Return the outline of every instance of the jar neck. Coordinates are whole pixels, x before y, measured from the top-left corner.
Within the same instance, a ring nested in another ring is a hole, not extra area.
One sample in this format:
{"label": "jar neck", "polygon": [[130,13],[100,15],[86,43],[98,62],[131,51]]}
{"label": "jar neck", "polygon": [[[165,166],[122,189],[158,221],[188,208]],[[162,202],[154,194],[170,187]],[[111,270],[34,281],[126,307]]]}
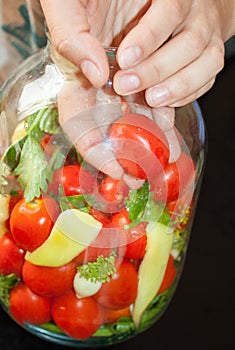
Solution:
{"label": "jar neck", "polygon": [[109,66],[109,77],[105,85],[112,86],[113,82],[113,78],[115,74],[119,69],[119,67],[116,58],[117,51],[117,47],[104,47],[108,62]]}
{"label": "jar neck", "polygon": [[[77,78],[79,72],[79,68],[72,63],[70,61],[60,54],[59,54],[52,43],[51,39],[50,34],[47,34],[48,38],[47,47],[48,52],[51,57],[51,58],[57,67],[64,76],[69,79]],[[112,83],[114,75],[117,71],[119,67],[116,60],[117,48],[118,47],[104,47],[104,48],[107,58],[109,66],[109,77],[105,85],[112,86]]]}
{"label": "jar neck", "polygon": [[60,54],[58,52],[55,48],[53,44],[49,33],[47,33],[48,40],[47,43],[47,47],[48,53],[58,69],[65,77],[66,78],[71,79],[75,78],[77,73],[78,73],[78,68],[72,63],[70,61]]}
{"label": "jar neck", "polygon": [[109,66],[112,69],[118,66],[117,63],[116,59],[117,51],[117,47],[104,47],[105,52],[108,60]]}

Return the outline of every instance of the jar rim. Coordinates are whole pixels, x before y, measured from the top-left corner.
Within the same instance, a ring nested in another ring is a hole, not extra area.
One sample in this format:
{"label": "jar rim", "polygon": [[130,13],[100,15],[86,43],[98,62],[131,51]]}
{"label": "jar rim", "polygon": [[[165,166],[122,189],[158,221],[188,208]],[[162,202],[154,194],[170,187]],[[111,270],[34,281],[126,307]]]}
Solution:
{"label": "jar rim", "polygon": [[106,53],[109,57],[115,57],[117,52],[118,47],[114,46],[104,46],[104,49]]}

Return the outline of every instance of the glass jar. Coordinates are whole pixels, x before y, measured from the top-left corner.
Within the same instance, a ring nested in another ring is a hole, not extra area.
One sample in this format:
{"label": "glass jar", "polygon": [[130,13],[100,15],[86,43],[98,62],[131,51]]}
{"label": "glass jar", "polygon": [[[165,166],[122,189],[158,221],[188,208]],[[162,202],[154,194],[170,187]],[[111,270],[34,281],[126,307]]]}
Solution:
{"label": "glass jar", "polygon": [[168,306],[173,296],[182,271],[203,173],[206,144],[204,124],[197,102],[175,110],[166,108],[155,110],[147,107],[143,92],[123,98],[113,91],[113,77],[118,68],[116,61],[116,48],[105,48],[110,68],[110,76],[103,89],[95,89],[76,68],[49,46],[23,62],[5,84],[1,93],[0,140],[0,209],[0,303],[10,317],[32,334],[52,342],[80,348],[100,346],[119,343],[139,334],[157,322]]}

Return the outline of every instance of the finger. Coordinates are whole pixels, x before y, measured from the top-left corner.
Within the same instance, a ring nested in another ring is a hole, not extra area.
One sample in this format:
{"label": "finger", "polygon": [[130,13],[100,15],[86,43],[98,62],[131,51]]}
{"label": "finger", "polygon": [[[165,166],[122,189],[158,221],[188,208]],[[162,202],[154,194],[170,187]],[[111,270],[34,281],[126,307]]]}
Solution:
{"label": "finger", "polygon": [[165,132],[165,133],[168,143],[170,154],[169,159],[169,163],[175,162],[180,156],[181,154],[181,148],[178,137],[178,133],[176,132],[175,128],[171,128],[171,129]]}
{"label": "finger", "polygon": [[192,94],[181,99],[172,104],[170,107],[180,107],[192,102],[196,100],[203,95],[208,91],[211,89],[215,82],[215,78],[213,78],[206,84],[203,87],[196,91]]}
{"label": "finger", "polygon": [[123,179],[128,186],[129,188],[134,190],[138,189],[142,187],[145,181],[144,179],[140,179],[132,177],[132,176],[126,173],[123,175]]}
{"label": "finger", "polygon": [[120,44],[117,54],[117,59],[121,69],[127,69],[135,65],[144,60],[149,56],[165,42],[185,17],[190,9],[191,1],[158,0],[153,3],[139,22],[126,36]]}
{"label": "finger", "polygon": [[[224,53],[224,46],[222,40],[215,41],[209,42],[212,39],[206,35],[204,31],[200,32],[191,30],[192,31],[184,31],[173,38],[143,62],[131,69],[117,72],[114,82],[115,90],[120,94],[125,95],[143,90],[161,82],[180,71],[185,67],[191,64],[198,59],[202,60],[206,65],[210,66],[207,74],[205,67],[203,71],[206,75],[206,80],[209,76],[211,67],[216,74],[221,67],[219,59],[223,61]],[[212,52],[216,50],[219,52]]]}
{"label": "finger", "polygon": [[173,108],[167,107],[164,107],[160,108],[153,108],[152,111],[153,119],[164,132],[167,131],[168,131],[174,126],[175,114],[175,109]]}
{"label": "finger", "polygon": [[224,47],[220,45],[209,45],[207,48],[199,58],[172,76],[161,83],[146,90],[146,99],[149,105],[153,107],[173,106],[178,101],[186,97],[194,94],[214,79],[219,71],[221,71],[224,65]]}
{"label": "finger", "polygon": [[163,107],[161,108],[153,108],[152,111],[153,118],[154,120],[162,130],[163,130],[168,142],[168,145],[170,153],[169,159],[169,163],[176,161],[179,157],[181,153],[181,147],[179,141],[178,134],[175,129],[174,127],[175,115],[175,108],[167,107]]}
{"label": "finger", "polygon": [[108,77],[108,66],[106,56],[101,44],[95,37],[90,34],[90,28],[87,17],[86,8],[82,5],[82,1],[74,0],[65,1],[63,0],[41,0],[42,7],[52,39],[53,44],[58,52],[65,57],[81,70],[94,86],[99,87],[105,83]]}
{"label": "finger", "polygon": [[85,161],[100,171],[116,179],[121,179],[124,172],[120,164],[115,158],[110,144],[105,141],[105,137],[102,133],[114,118],[114,114],[120,115],[121,108],[121,104],[115,104],[115,108],[111,103],[105,110],[102,104],[94,106],[97,103],[96,90],[88,87],[81,86],[78,81],[66,81],[58,96],[58,107],[60,122],[60,124],[72,143],[77,149]]}

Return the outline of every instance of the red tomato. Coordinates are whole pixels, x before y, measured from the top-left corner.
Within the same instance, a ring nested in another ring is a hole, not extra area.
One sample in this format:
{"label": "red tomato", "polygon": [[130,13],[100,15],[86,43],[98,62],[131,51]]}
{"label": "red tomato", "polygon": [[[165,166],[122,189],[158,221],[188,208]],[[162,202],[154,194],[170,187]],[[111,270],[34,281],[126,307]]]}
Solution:
{"label": "red tomato", "polygon": [[105,308],[103,309],[104,315],[104,323],[113,323],[117,321],[122,317],[127,317],[131,316],[130,309],[128,306],[127,308],[115,310],[111,309],[107,309]]}
{"label": "red tomato", "polygon": [[20,277],[23,264],[24,261],[25,251],[17,246],[17,245],[10,234],[11,233],[5,233],[0,239],[0,274],[7,275],[12,273],[16,274],[16,276]]}
{"label": "red tomato", "polygon": [[11,194],[9,205],[9,210],[10,214],[13,209],[16,203],[21,199],[22,199],[23,195],[23,191],[21,190],[16,191],[14,194]]}
{"label": "red tomato", "polygon": [[71,262],[63,266],[59,267],[52,267],[40,266],[34,265],[29,262],[25,261],[23,266],[22,273],[23,280],[33,292],[39,295],[50,297],[53,297],[61,295],[65,293],[73,287],[73,280],[75,275],[77,271],[75,262]]}
{"label": "red tomato", "polygon": [[106,229],[105,227],[98,235],[91,245],[89,246],[81,253],[75,258],[76,263],[80,265],[80,264],[84,264],[88,262],[93,262],[97,260],[98,256],[102,255],[102,256],[106,257],[110,256],[111,252],[115,249],[116,250],[113,246],[112,237],[109,233],[109,231],[105,231]]}
{"label": "red tomato", "polygon": [[[51,134],[47,133],[42,139],[41,138],[40,145],[43,150],[45,155],[48,160],[52,157],[54,152],[57,151],[56,148],[60,147],[61,143],[61,138],[60,134]],[[78,159],[76,151],[72,148],[71,148],[66,155],[66,158],[64,164],[78,164]]]}
{"label": "red tomato", "polygon": [[58,205],[55,200],[49,197],[45,197],[43,198],[35,199],[30,202],[26,202],[24,198],[17,202],[12,211],[10,218],[10,227],[11,233],[14,239],[19,246],[25,250],[32,251],[39,247],[48,237],[50,233],[55,221],[59,214],[60,210]]}
{"label": "red tomato", "polygon": [[[125,236],[125,233],[127,238],[127,243],[125,251],[125,255],[124,255],[126,259],[140,259],[144,258],[147,241],[147,237],[145,229],[146,228],[146,224],[144,223],[140,223],[140,224],[122,232]],[[128,211],[125,209],[117,213],[115,213],[112,217],[110,223],[111,226],[116,227],[123,227],[131,223],[128,216]]]}
{"label": "red tomato", "polygon": [[131,112],[131,110],[127,103],[125,98],[124,96],[120,96],[120,99],[122,104],[121,106],[122,116],[127,115],[129,115]]}
{"label": "red tomato", "polygon": [[18,322],[22,324],[26,322],[36,325],[40,325],[49,322],[51,319],[51,299],[49,298],[40,296],[32,292],[25,283],[20,283],[11,290],[10,295],[9,301],[10,305],[9,310],[12,317]]}
{"label": "red tomato", "polygon": [[93,207],[91,207],[89,211],[89,214],[93,216],[94,218],[100,222],[105,225],[109,223],[110,220],[108,216],[104,213],[98,210]]}
{"label": "red tomato", "polygon": [[92,297],[77,298],[75,294],[72,290],[65,294],[61,296],[54,299],[52,305],[52,313],[53,319],[57,326],[65,333],[70,336],[74,338],[80,339],[84,339],[88,338],[94,334],[99,328],[103,323],[103,312],[99,306]]}
{"label": "red tomato", "polygon": [[101,255],[108,257],[114,250],[119,257],[125,257],[128,259],[142,259],[145,253],[145,249],[147,240],[146,233],[146,223],[141,223],[127,230],[122,227],[131,222],[128,218],[128,213],[126,208],[118,213],[113,214],[113,215],[108,223],[104,223],[102,229],[99,233],[96,239],[80,254],[75,258],[76,264],[84,264],[84,263],[96,261],[97,257]]}
{"label": "red tomato", "polygon": [[50,158],[55,150],[56,144],[58,143],[57,140],[57,135],[45,134],[45,136],[41,139],[40,144],[47,158]]}
{"label": "red tomato", "polygon": [[119,212],[114,214],[113,215],[111,218],[111,226],[116,227],[124,227],[126,225],[130,224],[131,222],[129,218],[128,210],[126,209],[124,209]]}
{"label": "red tomato", "polygon": [[136,240],[128,244],[127,247],[125,255],[126,260],[127,259],[141,259],[144,257],[146,249],[147,241],[147,236],[146,234]]}
{"label": "red tomato", "polygon": [[103,211],[106,211],[110,213],[115,212],[123,208],[125,204],[124,205],[124,200],[125,200],[129,193],[129,189],[128,185],[123,181],[125,180],[117,180],[107,176],[101,182],[99,188],[99,192],[101,196],[101,199],[99,196],[99,202],[101,202],[101,204]]}
{"label": "red tomato", "polygon": [[60,185],[63,189],[65,196],[72,196],[82,194],[90,194],[94,191],[96,184],[96,179],[94,175],[93,175],[87,170],[83,168],[79,165],[67,165],[59,169],[54,172],[52,181],[48,187],[48,193],[52,192],[56,195],[58,195]]}
{"label": "red tomato", "polygon": [[11,212],[14,206],[23,196],[23,191],[20,185],[15,176],[11,174],[7,177],[8,187],[8,192],[10,195],[9,208],[9,212]]}
{"label": "red tomato", "polygon": [[177,270],[174,264],[174,259],[172,255],[170,255],[168,261],[164,277],[159,290],[158,293],[159,294],[163,293],[164,292],[170,287],[174,280],[176,276],[177,272]]}
{"label": "red tomato", "polygon": [[109,282],[103,283],[100,289],[94,296],[95,300],[103,306],[103,307],[116,310],[125,308],[131,305],[135,300],[137,295],[138,277],[137,272],[134,266],[127,260],[123,260],[117,268],[116,272]]}
{"label": "red tomato", "polygon": [[190,185],[192,185],[195,177],[195,169],[193,161],[188,155],[182,152],[180,157],[176,162],[170,163],[167,166],[164,171],[157,175],[155,179],[154,195],[153,196],[154,200],[159,201],[166,201],[168,202],[177,200]]}
{"label": "red tomato", "polygon": [[[15,176],[13,175],[9,175],[7,179],[8,185],[8,190],[10,195],[9,206],[9,212],[10,214],[12,210],[16,203],[22,198],[23,198],[23,191],[20,186],[20,185],[17,181]],[[9,228],[9,218],[8,218],[5,223],[8,228]]]}
{"label": "red tomato", "polygon": [[147,179],[151,179],[168,164],[169,152],[167,139],[161,129],[152,120],[145,116],[140,114],[130,114],[123,117],[111,125],[110,136],[111,142],[116,156],[122,166],[127,173],[137,178]]}

